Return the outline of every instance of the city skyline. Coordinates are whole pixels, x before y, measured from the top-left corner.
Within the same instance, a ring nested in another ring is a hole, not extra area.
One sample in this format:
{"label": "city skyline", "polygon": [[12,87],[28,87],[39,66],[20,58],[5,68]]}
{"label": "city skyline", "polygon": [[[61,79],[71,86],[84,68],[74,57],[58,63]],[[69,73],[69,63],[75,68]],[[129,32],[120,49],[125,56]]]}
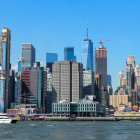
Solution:
{"label": "city skyline", "polygon": [[[89,38],[91,38],[94,44],[94,48],[99,46],[98,42],[100,39],[105,40],[110,39],[110,42],[103,45],[107,48],[108,54],[108,72],[112,77],[112,85],[115,90],[118,85],[118,74],[120,70],[125,70],[125,62],[129,54],[130,55],[135,55],[136,62],[140,62],[139,52],[135,50],[139,48],[137,41],[139,38],[139,30],[140,32],[139,23],[140,23],[139,16],[139,1],[134,2],[123,0],[125,1],[110,1],[106,2],[102,1],[83,0],[79,1],[64,1],[58,2],[55,0],[51,1],[44,1],[41,3],[30,1],[18,2],[17,0],[13,1],[8,0],[4,2],[2,0],[1,4],[7,5],[8,10],[3,13],[3,19],[1,22],[0,28],[4,27],[8,27],[11,31],[11,59],[12,67],[17,66],[17,58],[19,58],[21,53],[20,47],[22,43],[28,42],[34,44],[37,54],[36,60],[42,62],[45,66],[45,56],[46,52],[57,52],[59,55],[59,60],[63,60],[63,50],[65,46],[75,46],[75,54],[77,57],[77,61],[81,63],[81,53],[82,41],[86,36],[86,23],[88,20],[89,28]],[[0,9],[1,13],[4,10],[4,6]],[[26,11],[24,10],[26,7]],[[83,8],[85,9],[83,12]],[[98,9],[102,9],[101,11]]]}

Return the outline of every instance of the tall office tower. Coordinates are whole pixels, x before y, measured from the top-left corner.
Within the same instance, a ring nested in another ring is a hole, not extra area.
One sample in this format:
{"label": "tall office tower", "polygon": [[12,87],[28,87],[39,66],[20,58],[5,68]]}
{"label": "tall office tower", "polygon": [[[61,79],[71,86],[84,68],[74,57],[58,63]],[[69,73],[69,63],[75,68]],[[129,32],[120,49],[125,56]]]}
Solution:
{"label": "tall office tower", "polygon": [[122,82],[122,86],[126,86],[126,77],[123,77]]}
{"label": "tall office tower", "polygon": [[21,60],[22,59],[18,58],[18,72],[21,72]]}
{"label": "tall office tower", "polygon": [[135,57],[133,55],[129,55],[127,61],[127,65],[131,64],[133,69],[135,68]]}
{"label": "tall office tower", "polygon": [[16,73],[15,78],[15,91],[14,102],[15,104],[19,104],[21,99],[21,94],[22,84],[20,78],[20,73]]}
{"label": "tall office tower", "polygon": [[4,84],[3,88],[4,88],[3,92],[4,90],[4,111],[6,111],[6,109],[10,107],[9,100],[9,91],[10,93],[9,86],[9,74],[11,66],[10,61],[10,48],[11,44],[10,46],[11,42],[11,32],[8,28],[4,27],[3,26],[2,31],[0,37],[0,60],[1,72],[3,76],[3,80],[1,80]]}
{"label": "tall office tower", "polygon": [[5,78],[2,71],[2,67],[0,65],[0,113],[3,113],[4,111],[4,92],[5,94],[4,90],[4,86]]}
{"label": "tall office tower", "polygon": [[111,75],[107,75],[107,85],[111,87],[112,87],[112,82]]}
{"label": "tall office tower", "polygon": [[124,86],[122,84],[122,80],[124,77],[124,71],[122,69],[119,73],[119,87]]}
{"label": "tall office tower", "polygon": [[31,104],[35,104],[36,106],[39,110],[39,112],[45,112],[45,102],[46,96],[47,80],[47,73],[45,68],[44,67],[40,67],[40,64],[38,63],[34,63],[34,68],[33,66],[31,70],[25,70],[21,71],[22,90],[21,104],[22,103]]}
{"label": "tall office tower", "polygon": [[53,64],[52,80],[53,92],[53,96],[57,98],[52,100],[54,101],[52,102],[58,102],[62,100],[66,100],[70,102],[78,102],[80,98],[81,100],[83,97],[82,93],[83,79],[83,65],[74,61],[60,61]]}
{"label": "tall office tower", "polygon": [[53,98],[52,89],[52,73],[48,72],[47,73],[47,88],[46,101],[46,113],[52,113],[52,102]]}
{"label": "tall office tower", "polygon": [[136,93],[138,97],[139,102],[140,100],[140,69],[139,65],[136,65],[135,70],[135,84],[134,88]]}
{"label": "tall office tower", "polygon": [[88,38],[88,24],[87,27],[87,37],[84,41],[83,39],[82,46],[82,59],[83,69],[88,70],[92,70],[93,72],[94,68],[94,66],[93,62],[94,64],[93,59],[93,42],[89,39]]}
{"label": "tall office tower", "polygon": [[128,58],[126,62],[126,86],[128,91],[131,91],[129,90],[134,89],[135,78],[134,74],[135,76],[134,71],[135,65],[135,61],[134,56],[128,56]]}
{"label": "tall office tower", "polygon": [[58,54],[56,53],[48,53],[47,51],[46,56],[46,67],[49,68],[50,72],[52,72],[52,65],[53,63],[58,61]]}
{"label": "tall office tower", "polygon": [[107,85],[107,51],[105,47],[104,49],[104,47],[101,43],[101,46],[96,48],[95,49],[95,74],[101,74],[101,86],[104,86],[106,89]]}
{"label": "tall office tower", "polygon": [[94,72],[90,70],[84,70],[83,73],[83,95],[85,98],[85,95],[94,95],[95,91],[94,93]]}
{"label": "tall office tower", "polygon": [[21,48],[22,46],[21,59],[21,70],[26,70],[31,69],[31,68],[33,65],[35,61],[35,49],[33,45],[29,43],[26,43],[22,44]]}
{"label": "tall office tower", "polygon": [[14,107],[14,103],[15,89],[15,71],[14,70],[10,70],[9,77],[9,92],[8,103],[11,109],[12,108]]}
{"label": "tall office tower", "polygon": [[76,56],[74,56],[74,47],[65,47],[64,50],[64,60],[71,61],[76,61]]}

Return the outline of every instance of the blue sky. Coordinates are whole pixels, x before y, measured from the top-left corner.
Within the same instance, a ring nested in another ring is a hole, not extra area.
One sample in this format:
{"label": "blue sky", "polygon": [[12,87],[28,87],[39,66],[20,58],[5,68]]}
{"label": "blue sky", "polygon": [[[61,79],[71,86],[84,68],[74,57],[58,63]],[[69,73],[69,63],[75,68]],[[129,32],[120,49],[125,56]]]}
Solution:
{"label": "blue sky", "polygon": [[0,28],[4,27],[8,27],[11,31],[11,62],[14,67],[17,63],[17,58],[21,56],[21,43],[31,43],[35,46],[36,50],[36,61],[40,61],[45,63],[45,52],[57,52],[59,56],[59,60],[63,60],[63,54],[65,46],[75,46],[75,53],[79,62],[81,61],[81,49],[82,41],[86,36],[86,26],[87,20],[89,27],[89,37],[93,42],[95,47],[99,46],[98,42],[101,38],[103,40],[111,39],[103,45],[107,48],[108,58],[108,74],[112,74],[112,82],[114,89],[118,86],[118,72],[121,70],[125,70],[125,62],[129,54],[130,55],[134,55],[136,59],[136,62],[140,62],[139,39],[140,39],[140,1],[138,0],[132,1],[134,0],[0,0]]}

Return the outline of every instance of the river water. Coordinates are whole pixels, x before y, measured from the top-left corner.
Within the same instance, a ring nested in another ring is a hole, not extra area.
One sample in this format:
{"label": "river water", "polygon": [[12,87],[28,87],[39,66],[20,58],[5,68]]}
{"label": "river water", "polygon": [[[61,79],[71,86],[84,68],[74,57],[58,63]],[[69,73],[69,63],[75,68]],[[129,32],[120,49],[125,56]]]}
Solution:
{"label": "river water", "polygon": [[88,122],[62,122],[49,121],[51,122],[45,121],[24,121],[22,122],[18,122],[15,124],[0,124],[0,140],[140,140],[140,122],[138,121],[129,121],[109,122],[92,122],[94,121]]}

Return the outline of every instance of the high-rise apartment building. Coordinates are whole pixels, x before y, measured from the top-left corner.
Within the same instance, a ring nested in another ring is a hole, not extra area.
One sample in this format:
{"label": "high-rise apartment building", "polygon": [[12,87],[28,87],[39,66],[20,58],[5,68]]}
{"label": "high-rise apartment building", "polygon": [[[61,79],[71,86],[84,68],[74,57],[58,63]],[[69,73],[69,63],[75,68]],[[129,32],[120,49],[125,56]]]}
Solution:
{"label": "high-rise apartment building", "polygon": [[95,49],[95,74],[101,74],[101,86],[104,86],[106,89],[107,85],[107,52],[106,47],[105,49],[101,43],[101,46],[96,48]]}
{"label": "high-rise apartment building", "polygon": [[30,43],[23,43],[21,49],[22,47],[21,58],[21,70],[26,70],[31,69],[31,68],[33,65],[35,61],[35,50],[34,46]]}
{"label": "high-rise apartment building", "polygon": [[52,65],[53,63],[58,61],[58,54],[56,53],[51,53],[47,52],[46,55],[46,67],[49,68],[50,72],[52,72]]}
{"label": "high-rise apartment building", "polygon": [[82,59],[83,69],[88,70],[92,70],[93,72],[94,68],[93,53],[93,42],[89,39],[88,38],[88,25],[87,27],[87,37],[84,41],[83,39],[82,46]]}
{"label": "high-rise apartment building", "polygon": [[71,61],[76,61],[76,56],[74,56],[74,47],[65,47],[64,50],[64,60]]}
{"label": "high-rise apartment building", "polygon": [[123,86],[122,83],[122,81],[124,77],[124,71],[122,69],[119,73],[119,87]]}
{"label": "high-rise apartment building", "polygon": [[60,61],[53,64],[52,80],[53,92],[53,96],[57,98],[52,102],[58,102],[62,100],[66,100],[72,102],[78,102],[78,100],[83,98],[82,92],[83,80],[83,65],[74,61]]}

